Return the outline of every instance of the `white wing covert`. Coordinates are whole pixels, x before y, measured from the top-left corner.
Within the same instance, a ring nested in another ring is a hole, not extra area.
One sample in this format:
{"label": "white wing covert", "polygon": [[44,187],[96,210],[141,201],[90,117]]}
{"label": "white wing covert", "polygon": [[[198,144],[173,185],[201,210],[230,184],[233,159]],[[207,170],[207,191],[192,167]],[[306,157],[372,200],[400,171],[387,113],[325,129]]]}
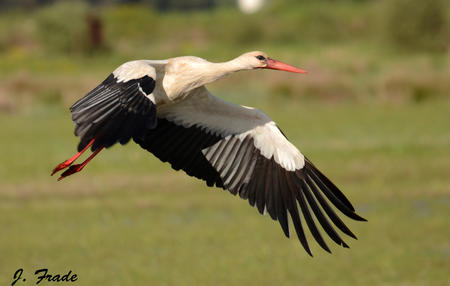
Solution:
{"label": "white wing covert", "polygon": [[74,104],[70,109],[72,113],[72,119],[75,124],[75,135],[80,137],[80,142],[78,146],[79,151],[83,149],[89,142],[95,138],[95,142],[91,145],[93,151],[103,146],[107,148],[118,142],[125,145],[132,137],[139,137],[156,126],[156,106],[152,99],[151,95],[155,87],[155,69],[144,61],[132,61],[122,65],[106,78],[103,82]]}
{"label": "white wing covert", "polygon": [[173,168],[177,170],[182,169],[189,175],[205,180],[208,186],[216,186],[228,190],[233,194],[249,201],[250,205],[255,206],[261,214],[268,212],[272,219],[278,220],[286,236],[290,236],[288,220],[290,216],[299,239],[306,251],[312,255],[302,225],[301,214],[315,239],[322,248],[330,252],[313,219],[313,215],[331,239],[341,246],[348,247],[334,229],[328,218],[336,227],[349,236],[356,238],[331,207],[329,201],[345,215],[356,220],[365,220],[356,214],[354,208],[341,191],[289,142],[278,127],[266,114],[259,110],[226,102],[211,95],[204,86],[192,91],[191,96],[180,102],[158,108],[158,123],[155,129],[149,130],[145,136],[134,139],[141,147],[151,152],[164,162],[170,162]]}

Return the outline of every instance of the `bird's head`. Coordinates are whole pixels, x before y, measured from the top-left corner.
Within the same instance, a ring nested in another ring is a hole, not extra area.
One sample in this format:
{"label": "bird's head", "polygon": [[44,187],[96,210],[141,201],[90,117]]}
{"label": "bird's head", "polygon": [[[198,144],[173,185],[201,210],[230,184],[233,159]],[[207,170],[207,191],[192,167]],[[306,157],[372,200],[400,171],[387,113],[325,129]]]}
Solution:
{"label": "bird's head", "polygon": [[185,93],[198,87],[215,81],[228,75],[231,73],[243,70],[264,69],[271,69],[299,73],[306,73],[306,71],[271,58],[267,56],[264,52],[258,51],[252,51],[244,54],[230,61],[218,63],[213,63],[198,57],[188,56],[178,57],[170,59],[168,63],[165,67],[165,74],[164,79],[165,89],[167,93],[176,94],[180,94]]}
{"label": "bird's head", "polygon": [[240,63],[244,69],[271,69],[284,71],[298,73],[306,73],[306,71],[301,69],[271,58],[265,53],[260,51],[254,51],[243,54],[237,58]]}

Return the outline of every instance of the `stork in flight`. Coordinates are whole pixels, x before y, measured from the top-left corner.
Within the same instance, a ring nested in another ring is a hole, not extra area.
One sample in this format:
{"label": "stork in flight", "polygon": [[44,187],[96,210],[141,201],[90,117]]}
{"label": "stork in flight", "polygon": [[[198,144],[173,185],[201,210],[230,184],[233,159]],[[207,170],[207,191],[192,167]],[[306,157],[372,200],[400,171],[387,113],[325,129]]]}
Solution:
{"label": "stork in flight", "polygon": [[[300,69],[270,58],[263,52],[253,51],[223,63],[213,63],[201,58],[190,56],[178,57],[165,60],[140,60],[127,62],[120,66],[99,85],[78,101],[70,108],[75,126],[75,135],[80,137],[77,154],[55,167],[52,174],[69,167],[58,180],[80,171],[104,148],[110,147],[117,143],[124,145],[132,139],[144,149],[152,153],[162,161],[170,163],[173,169],[185,171],[189,175],[206,181],[207,185],[222,188],[246,200],[262,214],[268,213],[272,219],[278,220],[286,237],[290,236],[288,219],[290,215],[299,240],[308,254],[312,255],[305,235],[301,216],[319,245],[327,251],[331,252],[321,235],[313,216],[333,241],[344,247],[349,247],[335,230],[333,225],[350,237],[357,238],[337,215],[330,203],[343,214],[355,220],[366,220],[355,213],[354,207],[339,189],[321,172],[289,141],[271,118],[258,109],[229,103],[212,95],[204,86],[234,72],[255,69],[272,69],[298,73],[306,73]],[[93,152],[82,164],[71,164],[90,147]]]}

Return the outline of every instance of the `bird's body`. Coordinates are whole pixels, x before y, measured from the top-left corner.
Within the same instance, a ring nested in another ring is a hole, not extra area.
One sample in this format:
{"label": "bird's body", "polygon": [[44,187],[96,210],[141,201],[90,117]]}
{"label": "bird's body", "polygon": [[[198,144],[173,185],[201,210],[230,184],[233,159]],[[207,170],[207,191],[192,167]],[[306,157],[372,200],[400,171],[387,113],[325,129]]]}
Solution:
{"label": "bird's body", "polygon": [[328,235],[338,244],[347,247],[326,218],[325,213],[339,229],[350,236],[355,237],[335,213],[329,202],[346,215],[356,220],[364,220],[356,214],[352,205],[338,188],[329,180],[289,141],[268,115],[257,109],[229,103],[211,95],[205,85],[236,71],[260,68],[268,68],[300,73],[304,71],[269,58],[262,52],[250,52],[230,61],[222,63],[212,63],[197,57],[180,57],[159,61],[143,60],[128,62],[117,68],[106,80],[71,107],[72,118],[75,123],[75,135],[80,136],[79,153],[56,167],[53,173],[70,166],[89,146],[95,152],[83,164],[73,165],[63,173],[60,179],[79,171],[104,147],[108,148],[116,143],[126,144],[131,139],[163,161],[169,162],[175,170],[182,169],[189,175],[205,180],[208,186],[221,187],[248,200],[262,214],[267,212],[272,218],[279,221],[285,234],[289,236],[288,216],[291,217],[298,236],[306,251],[311,254],[304,233],[300,217],[301,213],[315,239],[325,250],[329,251],[314,222],[310,209]]}

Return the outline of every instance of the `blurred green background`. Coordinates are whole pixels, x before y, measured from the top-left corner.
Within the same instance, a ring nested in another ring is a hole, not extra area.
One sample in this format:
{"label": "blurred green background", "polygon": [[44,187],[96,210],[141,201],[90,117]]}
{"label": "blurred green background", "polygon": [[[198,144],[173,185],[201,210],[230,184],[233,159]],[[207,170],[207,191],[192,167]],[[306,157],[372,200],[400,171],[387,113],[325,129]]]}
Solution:
{"label": "blurred green background", "polygon": [[[76,272],[79,278],[74,285],[448,285],[450,259],[450,2],[443,0],[342,0],[266,1],[260,10],[250,14],[242,12],[235,1],[196,0],[192,1],[61,1],[0,1],[0,226],[0,285],[10,285],[15,270],[22,267],[27,281],[15,285],[34,285],[34,270],[48,267],[51,273]],[[196,55],[212,61],[224,61],[251,50],[263,50],[272,57],[306,69],[310,73],[301,76],[272,71],[242,72],[208,86],[212,93],[226,100],[261,108],[275,120],[290,140],[342,189],[369,223],[346,222],[360,239],[353,241],[349,237],[350,250],[332,246],[332,256],[313,245],[314,258],[308,257],[296,238],[286,239],[277,222],[261,216],[245,202],[220,190],[207,188],[203,183],[172,170],[132,143],[105,151],[81,173],[60,182],[49,176],[52,168],[75,152],[77,142],[67,107],[94,87],[122,62],[135,59],[160,59],[182,55]]]}

